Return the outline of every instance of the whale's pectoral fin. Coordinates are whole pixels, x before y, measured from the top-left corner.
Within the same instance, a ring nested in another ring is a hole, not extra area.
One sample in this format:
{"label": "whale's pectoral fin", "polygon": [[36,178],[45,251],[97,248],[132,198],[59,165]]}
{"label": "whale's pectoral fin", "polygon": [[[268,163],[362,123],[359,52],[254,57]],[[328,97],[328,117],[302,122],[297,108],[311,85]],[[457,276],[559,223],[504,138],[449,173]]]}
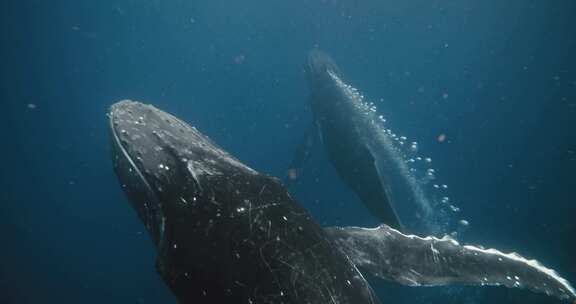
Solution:
{"label": "whale's pectoral fin", "polygon": [[525,288],[557,297],[564,300],[576,301],[576,293],[569,283],[554,271],[545,267],[535,260],[529,260],[515,253],[506,254],[497,250],[471,246],[464,246],[447,237],[441,239],[430,237],[423,238],[411,235],[405,235],[385,225],[373,229],[356,227],[330,227],[325,229],[337,245],[357,266],[362,271],[378,277],[411,286],[437,286],[451,284],[480,285],[488,285]]}
{"label": "whale's pectoral fin", "polygon": [[292,181],[296,180],[299,176],[306,162],[309,158],[313,147],[316,141],[318,136],[317,134],[316,125],[312,124],[307,130],[304,136],[301,141],[297,147],[295,152],[294,157],[289,166],[287,174],[288,179],[286,182],[287,186]]}

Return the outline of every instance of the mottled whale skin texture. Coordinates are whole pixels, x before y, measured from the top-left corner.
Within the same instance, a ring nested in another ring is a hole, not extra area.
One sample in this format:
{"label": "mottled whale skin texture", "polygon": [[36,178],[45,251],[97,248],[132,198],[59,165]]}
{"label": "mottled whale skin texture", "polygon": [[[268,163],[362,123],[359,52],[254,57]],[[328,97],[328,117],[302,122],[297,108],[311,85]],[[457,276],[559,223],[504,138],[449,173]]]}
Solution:
{"label": "mottled whale skin texture", "polygon": [[113,105],[109,113],[115,171],[136,212],[145,225],[157,248],[157,270],[180,303],[308,303],[312,304],[335,303],[379,303],[368,283],[347,256],[337,249],[322,228],[315,223],[307,212],[294,201],[277,179],[261,174],[241,163],[188,124],[152,106],[130,101],[123,101]]}

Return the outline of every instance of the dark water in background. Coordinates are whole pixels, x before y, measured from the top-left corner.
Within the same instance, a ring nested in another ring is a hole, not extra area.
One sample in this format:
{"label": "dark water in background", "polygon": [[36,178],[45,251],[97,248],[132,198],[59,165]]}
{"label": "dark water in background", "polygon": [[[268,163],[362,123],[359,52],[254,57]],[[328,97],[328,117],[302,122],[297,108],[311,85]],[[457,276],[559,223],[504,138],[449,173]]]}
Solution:
{"label": "dark water in background", "polygon": [[[155,272],[153,247],[119,187],[111,168],[105,111],[112,102],[126,98],[149,102],[190,122],[248,165],[272,175],[283,176],[297,142],[310,123],[303,63],[307,51],[316,45],[331,53],[350,82],[375,103],[397,132],[418,140],[422,151],[434,159],[434,166],[471,224],[464,241],[517,251],[539,260],[576,284],[576,203],[576,3],[572,1],[472,1],[396,1],[290,0],[232,1],[228,0],[178,1],[3,0],[0,5],[1,114],[0,227],[0,303],[175,303]],[[371,225],[377,224],[336,177],[318,146],[304,176],[292,188],[294,194],[322,225],[338,224]],[[376,281],[372,282],[384,303],[559,303],[553,299],[523,291],[500,288],[417,289]],[[447,134],[447,142],[436,141],[438,134]]]}

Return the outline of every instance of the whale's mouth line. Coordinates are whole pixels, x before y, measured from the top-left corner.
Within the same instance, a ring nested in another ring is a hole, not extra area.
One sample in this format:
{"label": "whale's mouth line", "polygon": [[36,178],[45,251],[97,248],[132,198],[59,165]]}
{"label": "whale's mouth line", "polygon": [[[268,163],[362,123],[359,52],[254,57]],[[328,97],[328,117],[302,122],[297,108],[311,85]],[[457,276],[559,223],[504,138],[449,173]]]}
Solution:
{"label": "whale's mouth line", "polygon": [[[151,198],[149,204],[152,204],[156,208],[153,208],[152,212],[146,212],[143,219],[146,227],[149,231],[152,238],[156,245],[160,246],[163,239],[165,223],[165,217],[163,216],[159,198],[142,172],[136,164],[119,137],[114,123],[115,115],[113,109],[109,114],[109,122],[113,140],[114,141],[113,146],[117,147],[121,154],[121,156],[116,155],[116,157],[122,157],[122,159],[128,162],[130,168],[130,172],[136,175],[140,183],[144,186],[146,197]],[[154,233],[152,227],[149,226],[157,224],[148,222],[151,219],[156,217],[159,221],[158,228],[157,227],[158,234]],[[145,206],[144,210],[148,211],[150,208]],[[155,211],[159,214],[154,214]]]}
{"label": "whale's mouth line", "polygon": [[119,148],[121,152],[124,157],[129,163],[131,167],[136,173],[141,180],[146,186],[148,190],[152,191],[152,189],[140,170],[131,157],[122,143],[118,135],[115,127],[114,126],[114,113],[110,113],[110,125],[115,145]]}

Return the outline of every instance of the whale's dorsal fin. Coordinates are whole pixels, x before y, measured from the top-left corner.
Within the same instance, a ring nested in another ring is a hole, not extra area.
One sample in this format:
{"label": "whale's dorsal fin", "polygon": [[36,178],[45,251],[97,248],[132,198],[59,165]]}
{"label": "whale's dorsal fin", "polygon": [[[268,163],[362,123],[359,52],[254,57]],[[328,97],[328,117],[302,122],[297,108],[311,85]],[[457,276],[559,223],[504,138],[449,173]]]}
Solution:
{"label": "whale's dorsal fin", "polygon": [[553,270],[545,267],[535,260],[529,260],[515,253],[506,254],[495,249],[487,249],[477,246],[465,246],[448,237],[440,239],[432,237],[423,238],[413,235],[406,235],[385,225],[374,228],[348,227],[330,227],[324,229],[337,245],[353,262],[363,272],[408,286],[438,286],[452,284],[475,285],[482,286],[486,285],[524,288],[554,296],[564,300],[576,301],[576,293],[569,283]]}

